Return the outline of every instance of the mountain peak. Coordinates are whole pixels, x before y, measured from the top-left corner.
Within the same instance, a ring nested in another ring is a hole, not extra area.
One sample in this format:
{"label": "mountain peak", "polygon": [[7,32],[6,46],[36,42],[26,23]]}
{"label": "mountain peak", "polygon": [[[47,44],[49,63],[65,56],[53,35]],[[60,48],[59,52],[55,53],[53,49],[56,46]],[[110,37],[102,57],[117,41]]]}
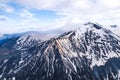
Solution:
{"label": "mountain peak", "polygon": [[97,23],[88,22],[88,23],[83,24],[85,25],[89,25],[97,29],[101,29],[102,28],[101,25],[100,25]]}
{"label": "mountain peak", "polygon": [[119,26],[117,25],[110,25],[111,28],[117,28]]}

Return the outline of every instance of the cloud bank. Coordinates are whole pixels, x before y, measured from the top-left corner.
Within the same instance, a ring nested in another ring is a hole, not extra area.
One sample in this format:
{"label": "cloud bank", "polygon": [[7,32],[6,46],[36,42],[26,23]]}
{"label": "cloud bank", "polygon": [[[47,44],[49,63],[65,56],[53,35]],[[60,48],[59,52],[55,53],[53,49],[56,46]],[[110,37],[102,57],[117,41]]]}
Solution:
{"label": "cloud bank", "polygon": [[[120,0],[1,0],[2,5],[0,5],[0,9],[1,9],[9,13],[13,13],[22,17],[21,24],[17,23],[17,25],[11,25],[13,26],[17,26],[18,29],[22,30],[22,29],[24,30],[30,28],[28,29],[32,29],[47,30],[51,30],[59,28],[67,29],[68,27],[69,26],[70,26],[69,29],[70,29],[74,28],[72,26],[76,26],[76,25],[91,21],[92,22],[97,22],[101,24],[106,25],[116,24],[120,25],[119,21],[120,19]],[[52,22],[44,22],[44,24],[43,25],[42,19],[40,19],[33,16],[36,15],[28,10],[32,10],[30,9],[41,10],[51,11],[53,12],[59,16],[63,16],[59,18],[57,18]],[[16,10],[15,11],[14,7],[9,6],[10,3],[13,3],[23,7],[23,9],[17,12],[15,12]]]}
{"label": "cloud bank", "polygon": [[68,20],[68,16],[71,21],[72,22],[76,22],[74,23],[81,22],[91,21],[105,23],[109,23],[113,22],[113,21],[117,23],[120,18],[120,0],[58,0],[60,1],[56,0],[15,0],[15,2],[21,5],[26,7],[27,8],[33,8],[41,10],[47,10],[56,11],[57,13],[57,14],[61,15],[65,15],[65,16]]}

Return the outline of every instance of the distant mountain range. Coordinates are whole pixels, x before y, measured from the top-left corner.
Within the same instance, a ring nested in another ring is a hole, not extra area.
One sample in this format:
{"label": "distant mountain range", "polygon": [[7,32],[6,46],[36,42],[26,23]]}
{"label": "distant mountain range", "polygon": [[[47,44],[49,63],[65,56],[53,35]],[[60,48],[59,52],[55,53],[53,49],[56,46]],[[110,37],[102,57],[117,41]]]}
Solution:
{"label": "distant mountain range", "polygon": [[[67,32],[56,38],[52,38],[48,40],[42,40],[42,37],[38,34],[29,33],[20,35],[12,35],[12,37],[8,37],[0,40],[0,80],[120,80],[120,35],[117,34],[111,30],[107,29],[102,26],[101,25],[89,22],[80,26],[78,29],[71,31]],[[113,28],[117,28],[117,26],[112,26]]]}

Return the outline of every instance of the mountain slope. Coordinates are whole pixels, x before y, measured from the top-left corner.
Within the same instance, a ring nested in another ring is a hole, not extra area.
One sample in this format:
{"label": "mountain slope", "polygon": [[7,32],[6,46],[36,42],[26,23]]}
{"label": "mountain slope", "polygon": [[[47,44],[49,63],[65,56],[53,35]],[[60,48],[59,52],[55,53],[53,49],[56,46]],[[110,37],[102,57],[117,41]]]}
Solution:
{"label": "mountain slope", "polygon": [[55,38],[42,42],[38,43],[35,45],[31,47],[23,47],[19,49],[16,46],[16,50],[13,51],[14,55],[11,57],[4,60],[0,60],[0,79],[3,80],[119,80],[120,78],[120,37],[111,32],[111,31],[104,28],[100,25],[92,23],[89,23],[82,25],[79,29],[65,33],[59,37],[55,39]]}
{"label": "mountain slope", "polygon": [[17,36],[12,36],[14,37],[10,36],[12,37],[7,37],[1,40],[0,41],[0,58],[2,58],[2,57],[7,55],[7,56],[11,54],[11,53],[15,53],[13,52],[17,50],[27,49],[34,46],[35,45],[36,45],[41,42],[40,36],[36,36],[39,34],[28,33],[26,34],[25,34]]}

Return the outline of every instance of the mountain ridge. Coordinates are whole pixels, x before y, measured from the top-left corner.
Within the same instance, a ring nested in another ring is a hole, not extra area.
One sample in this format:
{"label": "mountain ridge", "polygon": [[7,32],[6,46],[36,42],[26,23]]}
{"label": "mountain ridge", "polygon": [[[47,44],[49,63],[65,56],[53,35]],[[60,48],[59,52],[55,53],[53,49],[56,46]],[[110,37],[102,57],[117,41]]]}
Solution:
{"label": "mountain ridge", "polygon": [[120,37],[117,36],[109,30],[108,30],[104,28],[100,25],[93,23],[89,23],[82,25],[79,29],[72,31],[66,32],[57,38],[53,38],[49,40],[43,41],[34,45],[29,46],[31,47],[25,48],[22,45],[21,49],[15,50],[13,52],[13,56],[11,57],[5,58],[5,60],[0,60],[0,79],[3,80],[30,80],[119,80],[120,78],[120,51]]}

